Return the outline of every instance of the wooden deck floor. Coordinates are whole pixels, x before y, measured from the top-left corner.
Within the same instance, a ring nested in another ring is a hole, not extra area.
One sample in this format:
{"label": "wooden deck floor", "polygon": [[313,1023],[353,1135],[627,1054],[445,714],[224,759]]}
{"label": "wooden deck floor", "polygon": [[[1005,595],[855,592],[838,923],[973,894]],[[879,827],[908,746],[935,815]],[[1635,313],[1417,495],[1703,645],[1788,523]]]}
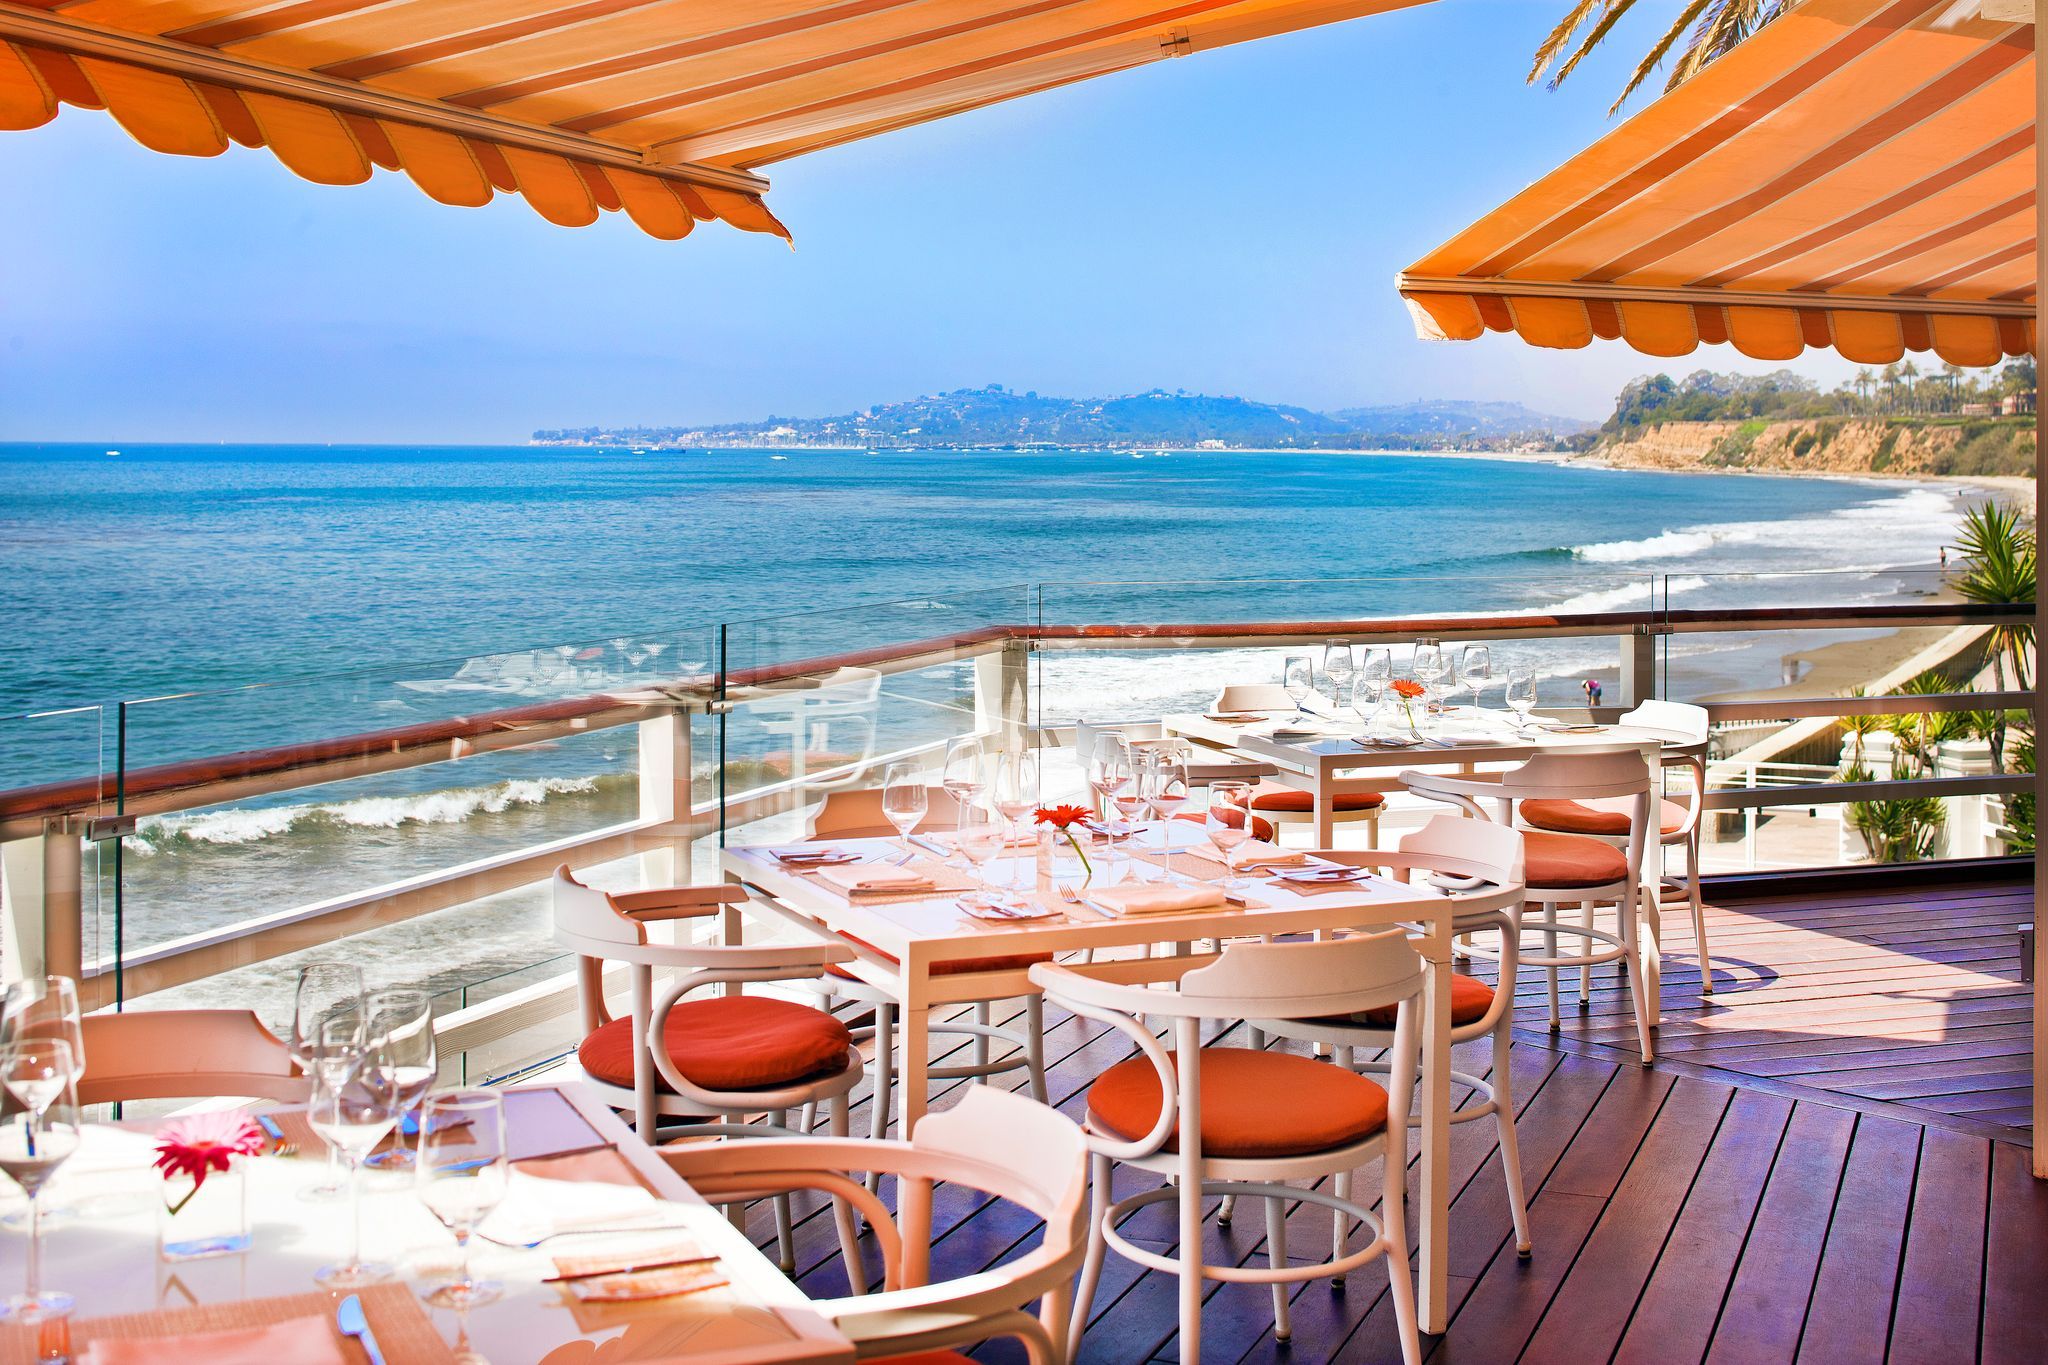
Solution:
{"label": "wooden deck floor", "polygon": [[[1989,930],[2013,919],[2019,903],[2009,888],[1909,897],[1818,897],[1721,908],[1708,929],[1723,990],[1710,1005],[1697,1000],[1686,933],[1667,941],[1665,1061],[1641,1067],[1611,1005],[1612,979],[1602,974],[1586,1015],[1567,1005],[1565,1033],[1548,1034],[1539,986],[1523,997],[1515,1076],[1536,1254],[1517,1261],[1490,1122],[1455,1128],[1450,1331],[1425,1345],[1434,1362],[2006,1362],[2048,1360],[2048,1187],[2032,1180],[2012,1127],[2018,1085],[1992,1062],[2024,1034],[2006,960],[2014,950]],[[1384,1278],[1365,1269],[1340,1291],[1319,1280],[1295,1288],[1293,1342],[1276,1343],[1263,1286],[1214,1286],[1205,1313],[1204,1362],[1374,1362],[1399,1360]],[[1111,1256],[1091,1318],[1082,1359],[1116,1364],[1176,1360],[1174,1284]],[[1036,1236],[1024,1215],[951,1189],[936,1200],[935,1275],[961,1274],[1005,1259]],[[1078,1117],[1090,1078],[1130,1052],[1123,1040],[1079,1019],[1048,1019],[1053,1101]],[[826,1219],[811,1214],[799,1225],[801,1283],[816,1296],[843,1293],[846,1280]],[[1212,1215],[1205,1232],[1211,1259],[1263,1260],[1263,1219],[1255,1214],[1219,1229]],[[1177,1236],[1168,1206],[1140,1212],[1125,1232],[1167,1249]],[[1289,1223],[1295,1249],[1325,1244],[1328,1214],[1298,1206]],[[1888,986],[1854,985],[1858,968],[1898,971]],[[1465,1047],[1461,1068],[1486,1072],[1483,1047]],[[1008,1343],[975,1352],[988,1360],[1022,1359]],[[1938,1063],[1983,1062],[1943,1082]]]}

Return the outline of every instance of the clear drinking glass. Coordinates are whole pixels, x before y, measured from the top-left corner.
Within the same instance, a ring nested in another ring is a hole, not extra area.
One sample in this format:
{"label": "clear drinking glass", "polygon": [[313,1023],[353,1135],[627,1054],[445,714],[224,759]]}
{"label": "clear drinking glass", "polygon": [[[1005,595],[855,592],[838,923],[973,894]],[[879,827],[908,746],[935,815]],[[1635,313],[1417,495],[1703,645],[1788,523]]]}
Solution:
{"label": "clear drinking glass", "polygon": [[1297,715],[1309,714],[1304,704],[1306,699],[1314,690],[1314,666],[1312,658],[1307,655],[1289,655],[1284,658],[1282,681],[1285,692],[1295,702]]}
{"label": "clear drinking glass", "polygon": [[405,1172],[412,1168],[414,1157],[405,1140],[406,1119],[432,1088],[439,1072],[431,998],[425,991],[411,988],[388,988],[369,993],[365,998],[366,1030],[383,1044],[375,1054],[375,1064],[365,1068],[365,1082],[388,1090],[398,1114],[398,1136],[389,1150],[369,1157],[367,1164],[375,1170]]}
{"label": "clear drinking glass", "polygon": [[1383,677],[1375,677],[1367,673],[1361,673],[1354,685],[1351,698],[1351,708],[1364,724],[1363,738],[1370,739],[1377,737],[1380,731],[1389,680]]}
{"label": "clear drinking glass", "polygon": [[995,767],[993,799],[995,807],[1006,823],[1006,834],[1014,839],[1018,826],[1038,808],[1040,787],[1038,758],[1033,750],[1012,747],[999,754]]}
{"label": "clear drinking glass", "polygon": [[1089,781],[1098,798],[1098,804],[1106,812],[1113,804],[1118,791],[1130,784],[1134,777],[1130,753],[1120,737],[1112,734],[1099,737],[1090,762]]}
{"label": "clear drinking glass", "polygon": [[1224,860],[1228,875],[1222,884],[1229,889],[1242,888],[1250,883],[1239,873],[1236,860],[1239,851],[1252,837],[1252,824],[1249,815],[1252,787],[1241,781],[1219,781],[1210,786],[1210,802],[1205,817],[1205,833]]}
{"label": "clear drinking glass", "polygon": [[1537,703],[1537,679],[1534,669],[1523,667],[1510,670],[1506,687],[1506,701],[1517,717],[1517,732],[1527,731],[1531,714]]}
{"label": "clear drinking glass", "polygon": [[1466,644],[1459,655],[1458,678],[1461,684],[1471,692],[1475,710],[1480,707],[1480,694],[1492,677],[1492,667],[1490,649],[1486,644]]}
{"label": "clear drinking glass", "polygon": [[1450,666],[1441,645],[1436,639],[1425,638],[1417,641],[1414,647],[1411,668],[1412,676],[1430,690],[1429,695],[1422,699],[1426,705],[1434,703],[1436,686],[1446,675]]}
{"label": "clear drinking glass", "polygon": [[979,803],[986,789],[985,752],[980,740],[973,737],[958,737],[948,743],[942,773],[942,787],[954,800],[957,806],[956,817],[964,817],[965,812]]}
{"label": "clear drinking glass", "polygon": [[1153,755],[1143,787],[1147,807],[1155,820],[1160,822],[1160,848],[1163,860],[1169,857],[1172,844],[1172,819],[1191,799],[1185,759],[1180,753],[1164,749]]}
{"label": "clear drinking glass", "polygon": [[74,1082],[82,1077],[86,1063],[80,1008],[75,980],[62,976],[25,977],[8,985],[0,1012],[0,1046],[43,1040],[63,1041],[68,1045]]}
{"label": "clear drinking glass", "polygon": [[907,837],[927,816],[929,804],[929,792],[922,774],[916,765],[908,762],[898,762],[890,765],[885,772],[882,805],[884,815],[897,830],[906,861],[915,856]]}
{"label": "clear drinking glass", "polygon": [[[322,960],[307,963],[299,969],[295,986],[294,1007],[288,1050],[302,1071],[319,1084],[316,1067],[321,1050],[318,1043],[323,1022],[333,1016],[356,1018],[360,1027],[364,991],[361,970],[353,964]],[[337,1202],[348,1194],[336,1154],[330,1146],[324,1180],[299,1192],[299,1197],[310,1202]],[[334,1058],[328,1057],[329,1066],[338,1064]]]}
{"label": "clear drinking glass", "polygon": [[309,1125],[330,1147],[339,1151],[349,1178],[351,1237],[346,1259],[318,1270],[316,1280],[328,1288],[353,1288],[385,1281],[392,1274],[391,1266],[361,1260],[361,1170],[364,1159],[394,1127],[399,1115],[392,1089],[375,1083],[375,1077],[392,1067],[381,1039],[364,1036],[361,1018],[336,1015],[322,1022],[315,1043],[315,1086],[307,1117]]}
{"label": "clear drinking glass", "polygon": [[974,873],[977,884],[985,891],[989,888],[987,869],[989,864],[1005,847],[1005,835],[986,811],[977,805],[965,809],[955,837],[957,848],[967,860]]}
{"label": "clear drinking glass", "polygon": [[1351,682],[1355,671],[1352,650],[1348,643],[1332,642],[1325,647],[1323,659],[1323,671],[1330,688],[1330,696],[1333,706],[1342,707],[1350,696]]}
{"label": "clear drinking glass", "polygon": [[503,1285],[474,1278],[470,1265],[470,1237],[476,1226],[504,1199],[509,1179],[504,1109],[500,1094],[487,1089],[471,1088],[431,1092],[422,1103],[419,1153],[414,1167],[415,1189],[421,1201],[455,1236],[461,1258],[456,1279],[431,1291],[427,1300],[437,1306],[463,1310],[500,1298]]}
{"label": "clear drinking glass", "polygon": [[[1109,799],[1112,808],[1134,838],[1141,829],[1147,806],[1146,786],[1149,780],[1147,756],[1119,743],[1107,761],[1107,778],[1110,782]],[[1134,873],[1139,880],[1150,880],[1149,869],[1137,865],[1134,859]]]}
{"label": "clear drinking glass", "polygon": [[0,1083],[22,1110],[0,1125],[0,1166],[25,1192],[30,1200],[28,1248],[23,1292],[0,1303],[0,1320],[33,1323],[68,1312],[75,1302],[71,1295],[41,1287],[42,1192],[59,1166],[75,1152],[83,1139],[74,1086],[79,1068],[66,1039],[34,1038],[6,1045],[0,1052]]}

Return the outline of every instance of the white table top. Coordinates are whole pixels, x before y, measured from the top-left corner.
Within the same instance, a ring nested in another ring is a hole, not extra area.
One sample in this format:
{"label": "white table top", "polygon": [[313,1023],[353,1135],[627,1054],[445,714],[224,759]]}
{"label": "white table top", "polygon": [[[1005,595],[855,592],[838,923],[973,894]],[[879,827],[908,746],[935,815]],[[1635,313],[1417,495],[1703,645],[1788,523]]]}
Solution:
{"label": "white table top", "polygon": [[1195,713],[1171,714],[1163,718],[1166,732],[1185,736],[1298,772],[1327,774],[1344,769],[1371,768],[1401,769],[1444,765],[1519,761],[1541,751],[1622,744],[1656,747],[1679,737],[1645,727],[1609,725],[1583,730],[1551,730],[1533,727],[1518,733],[1512,713],[1455,706],[1445,715],[1439,735],[1449,744],[1426,743],[1402,747],[1363,745],[1357,741],[1365,725],[1349,717],[1315,716],[1306,722],[1331,732],[1316,738],[1275,738],[1269,733],[1275,721],[1290,723],[1284,715],[1248,724]]}
{"label": "white table top", "polygon": [[[606,1217],[634,1202],[648,1204],[681,1229],[559,1239],[525,1252],[473,1241],[475,1272],[505,1285],[503,1300],[470,1310],[465,1327],[473,1350],[504,1365],[536,1361],[575,1342],[563,1359],[625,1361],[685,1359],[710,1365],[852,1361],[853,1350],[744,1236],[698,1196],[604,1107],[572,1087],[508,1090],[508,1122],[572,1124],[581,1116],[586,1140],[610,1145],[663,1204],[641,1197],[631,1186],[532,1180],[521,1175],[486,1227],[534,1227],[567,1210],[602,1209]],[[346,1247],[349,1204],[302,1201],[297,1192],[322,1178],[322,1159],[259,1157],[245,1162],[253,1247],[244,1254],[172,1264],[158,1258],[159,1179],[150,1168],[155,1139],[128,1127],[94,1126],[80,1154],[58,1176],[46,1198],[76,1207],[77,1215],[45,1230],[43,1285],[77,1297],[72,1320],[319,1291],[314,1271],[340,1258]],[[619,1304],[581,1303],[559,1286],[543,1284],[555,1254],[604,1254],[674,1243],[679,1235],[716,1254],[730,1285],[681,1296]],[[393,1263],[418,1290],[429,1288],[455,1266],[453,1238],[416,1198],[406,1177],[366,1178],[363,1217],[364,1258]],[[18,1289],[24,1269],[25,1236],[0,1237],[0,1287]],[[426,1308],[445,1341],[455,1341],[459,1324],[452,1310]],[[551,1100],[574,1112],[541,1113]]]}

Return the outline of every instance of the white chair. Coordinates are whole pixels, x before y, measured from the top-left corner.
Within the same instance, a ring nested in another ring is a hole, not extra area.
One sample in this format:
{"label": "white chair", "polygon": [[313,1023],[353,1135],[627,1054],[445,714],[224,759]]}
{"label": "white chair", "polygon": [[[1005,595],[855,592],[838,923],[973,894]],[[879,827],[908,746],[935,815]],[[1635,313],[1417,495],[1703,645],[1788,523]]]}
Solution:
{"label": "white chair", "polygon": [[[883,789],[879,786],[830,792],[811,817],[807,840],[870,838],[896,838],[898,831],[882,812]],[[941,786],[927,786],[927,813],[913,833],[954,830],[961,820],[958,800]]]}
{"label": "white chair", "polygon": [[[706,917],[747,899],[741,887],[686,887],[612,895],[583,885],[562,865],[552,880],[555,940],[578,954],[578,989],[586,1035],[575,1056],[578,1076],[612,1107],[633,1114],[637,1131],[647,1142],[661,1141],[660,1117],[684,1120],[688,1126],[672,1125],[688,1136],[792,1136],[788,1111],[827,1104],[832,1134],[848,1132],[848,1095],[863,1074],[862,1060],[844,1023],[813,1006],[759,995],[733,994],[690,1000],[687,995],[710,985],[813,980],[828,964],[853,958],[852,949],[823,941],[770,946],[676,945],[649,942],[646,923]],[[606,962],[626,963],[630,986],[630,1015],[614,1019],[605,996],[603,975]],[[784,1270],[795,1264],[787,1203],[776,1209]],[[838,1208],[843,1247],[855,1246],[849,1211]],[[655,969],[672,973],[657,998]]]}
{"label": "white chair", "polygon": [[1166,737],[1163,721],[1114,723],[1105,725],[1077,722],[1074,747],[1076,764],[1084,775],[1088,772],[1098,747],[1108,736],[1118,738],[1137,754],[1150,750],[1174,750],[1183,757],[1190,787],[1206,787],[1218,781],[1235,780],[1251,781],[1278,771],[1273,765],[1242,758],[1181,737]]}
{"label": "white chair", "polygon": [[[1457,934],[1493,931],[1500,933],[1499,976],[1494,987],[1463,974],[1453,974],[1450,1004],[1453,1046],[1484,1037],[1491,1039],[1491,1070],[1487,1078],[1452,1070],[1451,1079],[1473,1091],[1478,1101],[1452,1113],[1452,1124],[1494,1117],[1519,1256],[1530,1255],[1531,1242],[1515,1126],[1511,1050],[1517,950],[1513,911],[1524,877],[1520,834],[1490,821],[1439,815],[1403,838],[1397,852],[1322,852],[1320,858],[1358,866],[1387,867],[1413,880],[1418,872],[1457,879],[1463,887],[1452,923]],[[1339,1063],[1375,1075],[1391,1070],[1390,1060],[1359,1060],[1358,1051],[1392,1049],[1398,1012],[1385,1006],[1364,1012],[1309,1019],[1257,1020],[1252,1025],[1260,1034],[1328,1046]],[[1488,890],[1509,893],[1492,898],[1480,893]]]}
{"label": "white chair", "polygon": [[[715,1148],[673,1148],[662,1153],[673,1168],[707,1199],[748,1199],[800,1189],[820,1191],[860,1206],[876,1234],[885,1273],[881,1292],[812,1303],[853,1344],[859,1360],[915,1360],[918,1365],[972,1365],[952,1349],[1006,1336],[1020,1340],[1032,1365],[1062,1365],[1072,1281],[1084,1254],[1087,1166],[1082,1135],[1073,1123],[1041,1103],[977,1086],[952,1109],[923,1116],[908,1143],[807,1139],[728,1143]],[[971,1189],[1017,1205],[1045,1224],[1041,1244],[1018,1257],[960,1279],[929,1285],[924,1272],[931,1243],[931,1189],[939,1183]],[[851,1174],[876,1167],[899,1178],[899,1221]],[[864,1262],[850,1261],[849,1282],[863,1274]]]}
{"label": "white chair", "polygon": [[[1516,915],[1517,931],[1541,934],[1542,953],[1520,952],[1520,966],[1542,968],[1547,976],[1550,1029],[1561,1029],[1557,971],[1621,960],[1626,966],[1644,1066],[1655,1058],[1651,1030],[1657,1016],[1657,1002],[1649,998],[1641,931],[1648,917],[1641,875],[1651,808],[1650,767],[1636,746],[1604,745],[1538,753],[1518,767],[1498,774],[1470,775],[1410,770],[1400,776],[1409,791],[1512,826],[1517,805],[1527,800],[1622,801],[1629,813],[1629,834],[1618,844],[1584,835],[1538,830],[1524,830],[1525,901],[1541,909],[1533,918],[1525,907]],[[1612,930],[1597,926],[1596,909],[1612,906],[1616,923]],[[1560,955],[1558,937],[1583,940],[1583,951]],[[1493,955],[1485,946],[1467,942],[1463,951],[1480,958]],[[1563,918],[1567,905],[1578,909],[1576,922]],[[1495,803],[1493,816],[1481,802]]]}
{"label": "white chair", "polygon": [[[1406,1365],[1420,1361],[1405,1221],[1406,1123],[1387,1121],[1410,1108],[1419,1051],[1419,1001],[1425,978],[1423,961],[1398,928],[1378,935],[1308,943],[1234,943],[1165,989],[1112,983],[1048,963],[1030,971],[1050,999],[1078,1015],[1117,1028],[1136,1044],[1141,1054],[1105,1071],[1089,1088],[1086,1123],[1093,1189],[1088,1248],[1073,1313],[1067,1351],[1076,1354],[1109,1246],[1137,1264],[1179,1276],[1180,1359],[1200,1361],[1203,1289],[1207,1280],[1271,1284],[1277,1338],[1290,1337],[1286,1284],[1339,1275],[1371,1260],[1385,1258]],[[1396,1007],[1394,1063],[1387,1089],[1347,1069],[1305,1057],[1245,1048],[1201,1047],[1203,1020],[1347,1014],[1383,1006]],[[1203,1200],[1216,1195],[1262,1198],[1267,1204],[1268,1267],[1210,1266],[1203,1263]],[[1318,1204],[1373,1229],[1364,1248],[1309,1267],[1289,1262],[1285,1234],[1286,1207],[1294,1200]],[[1178,1257],[1155,1252],[1124,1238],[1116,1224],[1143,1206],[1174,1201],[1179,1213]],[[1376,1157],[1384,1158],[1381,1215],[1348,1198],[1351,1171]],[[1112,1185],[1116,1163],[1136,1166],[1173,1183],[1118,1200]],[[1174,1050],[1166,1050],[1145,1020],[1171,1019]],[[1305,1188],[1284,1183],[1327,1179],[1328,1187]]]}
{"label": "white chair", "polygon": [[79,1103],[89,1105],[171,1098],[245,1097],[289,1103],[306,1101],[311,1087],[282,1044],[249,1009],[178,1009],[86,1015],[80,1023],[87,1067],[77,1086]]}
{"label": "white chair", "polygon": [[[1666,867],[1660,867],[1658,913],[1665,909],[1664,891],[1672,891],[1690,907],[1702,994],[1712,994],[1713,980],[1706,934],[1700,864],[1700,845],[1710,718],[1704,707],[1652,699],[1620,717],[1620,724],[1669,735],[1661,749],[1664,774],[1682,773],[1682,787],[1675,800],[1668,788],[1658,801],[1660,850],[1678,846],[1684,848],[1684,874],[1671,875]],[[1523,824],[1536,829],[1587,835],[1618,843],[1628,838],[1628,813],[1624,798],[1585,802],[1524,800],[1518,813]]]}

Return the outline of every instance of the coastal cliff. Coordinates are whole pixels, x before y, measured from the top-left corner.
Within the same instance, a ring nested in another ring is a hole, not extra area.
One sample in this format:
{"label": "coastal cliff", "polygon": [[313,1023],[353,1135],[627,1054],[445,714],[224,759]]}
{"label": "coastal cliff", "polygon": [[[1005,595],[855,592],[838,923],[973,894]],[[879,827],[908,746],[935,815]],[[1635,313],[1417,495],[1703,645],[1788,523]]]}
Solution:
{"label": "coastal cliff", "polygon": [[2034,436],[2031,418],[1943,418],[1826,417],[1800,420],[1720,420],[1652,422],[1621,433],[1607,433],[1588,453],[1600,462],[1623,467],[1676,470],[1751,470],[1798,473],[1964,476],[2029,475],[2033,472]]}

